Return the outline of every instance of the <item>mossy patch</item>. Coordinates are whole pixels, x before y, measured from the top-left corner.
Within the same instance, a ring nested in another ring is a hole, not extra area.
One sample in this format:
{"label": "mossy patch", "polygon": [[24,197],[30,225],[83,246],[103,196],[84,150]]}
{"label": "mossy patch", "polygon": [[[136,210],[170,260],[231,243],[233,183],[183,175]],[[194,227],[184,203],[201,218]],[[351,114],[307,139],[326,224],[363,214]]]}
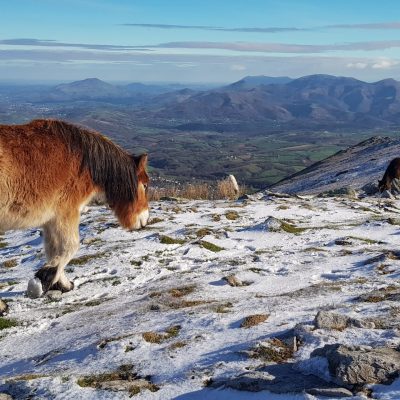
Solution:
{"label": "mossy patch", "polygon": [[288,223],[284,221],[281,221],[281,229],[286,232],[288,233],[297,234],[304,232],[307,228],[298,227],[292,224]]}
{"label": "mossy patch", "polygon": [[229,220],[235,220],[239,219],[239,215],[237,211],[232,210],[225,212],[225,218]]}
{"label": "mossy patch", "polygon": [[2,330],[17,326],[18,324],[18,322],[17,321],[13,319],[9,319],[1,317],[0,318],[0,330]]}
{"label": "mossy patch", "polygon": [[94,259],[100,258],[104,257],[107,253],[103,252],[99,252],[99,253],[85,255],[72,259],[69,263],[69,265],[83,265]]}
{"label": "mossy patch", "polygon": [[160,243],[165,244],[179,244],[181,245],[185,243],[185,240],[183,239],[173,238],[169,236],[165,235],[160,235],[160,239],[159,237]]}
{"label": "mossy patch", "polygon": [[200,246],[210,251],[215,252],[219,252],[223,250],[224,250],[224,248],[207,241],[201,240],[200,242]]}
{"label": "mossy patch", "polygon": [[196,233],[195,233],[198,238],[203,238],[203,237],[211,234],[212,232],[212,230],[208,228],[202,228],[198,230],[197,229]]}

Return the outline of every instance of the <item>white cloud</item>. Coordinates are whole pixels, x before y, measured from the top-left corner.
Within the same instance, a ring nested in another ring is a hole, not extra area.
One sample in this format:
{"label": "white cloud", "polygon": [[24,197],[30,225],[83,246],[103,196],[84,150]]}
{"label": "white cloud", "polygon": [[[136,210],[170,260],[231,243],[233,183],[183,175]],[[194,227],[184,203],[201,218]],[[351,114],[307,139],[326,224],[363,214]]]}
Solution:
{"label": "white cloud", "polygon": [[239,64],[234,64],[230,66],[230,69],[233,71],[243,71],[247,69],[246,66]]}
{"label": "white cloud", "polygon": [[359,69],[364,69],[368,67],[368,64],[363,62],[351,62],[353,63],[349,63],[346,65],[348,68]]}
{"label": "white cloud", "polygon": [[372,68],[375,69],[389,69],[399,64],[399,62],[388,59],[382,59],[372,64]]}

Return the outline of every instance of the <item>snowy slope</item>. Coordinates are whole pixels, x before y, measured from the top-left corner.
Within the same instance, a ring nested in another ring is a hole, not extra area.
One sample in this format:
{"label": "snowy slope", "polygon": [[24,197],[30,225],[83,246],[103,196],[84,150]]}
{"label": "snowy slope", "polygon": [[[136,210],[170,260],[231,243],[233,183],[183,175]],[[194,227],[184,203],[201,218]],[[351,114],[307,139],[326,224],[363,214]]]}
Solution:
{"label": "snowy slope", "polygon": [[340,189],[344,187],[351,187],[358,190],[367,184],[373,183],[377,184],[378,179],[381,179],[390,161],[396,157],[400,157],[400,139],[376,136],[364,141],[337,153],[332,156],[314,164],[298,173],[288,177],[272,186],[272,190],[287,193],[298,193],[315,194]]}
{"label": "snowy slope", "polygon": [[[308,362],[312,350],[330,343],[397,346],[400,342],[398,327],[350,328],[340,331],[313,329],[313,320],[319,309],[332,309],[359,319],[394,318],[396,303],[392,301],[364,302],[357,297],[378,288],[399,287],[400,260],[387,256],[383,267],[372,258],[398,249],[400,204],[386,200],[386,208],[378,208],[375,197],[359,201],[342,198],[282,198],[261,193],[244,202],[166,201],[151,204],[153,224],[138,232],[127,232],[118,227],[112,214],[105,207],[92,207],[82,216],[80,253],[68,268],[68,275],[75,281],[75,290],[63,295],[60,301],[52,301],[45,297],[33,300],[23,295],[28,281],[43,261],[43,252],[39,230],[9,232],[2,237],[3,247],[0,251],[0,298],[7,301],[10,309],[7,318],[15,319],[19,325],[0,330],[0,392],[8,392],[16,398],[59,399],[125,399],[134,394],[132,390],[109,391],[83,384],[81,379],[110,373],[127,364],[153,391],[144,388],[134,397],[140,399],[316,399],[320,397],[300,393],[275,394],[263,392],[255,393],[205,387],[207,380],[234,376],[262,365],[264,361],[245,354],[256,345],[301,323],[307,338],[294,355],[294,361],[304,360],[303,370],[327,378],[326,367]],[[392,385],[371,387],[377,399],[400,399],[400,383],[396,380]],[[266,230],[265,220],[270,216],[289,222],[294,232]],[[244,318],[253,314],[267,314],[267,321],[249,328],[240,327]],[[223,278],[233,274],[244,286],[231,286]],[[219,246],[223,249],[214,253],[202,240]],[[149,337],[162,338],[158,344],[147,341]],[[18,266],[2,264],[15,259]],[[171,238],[182,242],[171,244]]]}

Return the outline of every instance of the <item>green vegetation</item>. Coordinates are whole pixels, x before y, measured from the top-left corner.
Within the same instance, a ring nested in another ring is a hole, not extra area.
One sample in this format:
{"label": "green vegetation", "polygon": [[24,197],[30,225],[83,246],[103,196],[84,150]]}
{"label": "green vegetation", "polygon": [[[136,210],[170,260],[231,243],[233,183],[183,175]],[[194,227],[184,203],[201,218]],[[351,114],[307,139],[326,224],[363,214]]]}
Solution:
{"label": "green vegetation", "polygon": [[1,330],[17,326],[18,324],[18,322],[16,320],[0,317],[0,330]]}
{"label": "green vegetation", "polygon": [[212,243],[202,240],[200,242],[200,246],[210,251],[215,252],[219,252],[225,249],[221,247]]}
{"label": "green vegetation", "polygon": [[164,235],[160,235],[160,243],[165,244],[184,244],[185,242],[185,240],[183,239],[172,238],[172,237]]}

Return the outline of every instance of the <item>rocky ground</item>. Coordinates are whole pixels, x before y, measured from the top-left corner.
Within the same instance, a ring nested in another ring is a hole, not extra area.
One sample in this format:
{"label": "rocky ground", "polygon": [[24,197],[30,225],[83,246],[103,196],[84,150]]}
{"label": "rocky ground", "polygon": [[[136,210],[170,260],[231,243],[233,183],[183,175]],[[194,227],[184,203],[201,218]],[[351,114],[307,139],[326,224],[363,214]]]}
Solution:
{"label": "rocky ground", "polygon": [[112,214],[105,207],[92,207],[81,218],[81,250],[66,269],[75,283],[75,290],[61,296],[58,292],[36,299],[26,298],[25,293],[28,281],[44,261],[40,232],[36,230],[3,234],[0,245],[0,329],[0,391],[18,399],[123,399],[132,397],[146,399],[334,399],[351,396],[355,399],[399,399],[400,341],[400,249],[400,204],[395,200],[384,200],[382,209],[374,198],[280,196],[266,191],[237,202],[166,200],[152,204],[151,225],[138,232],[126,232],[119,228]]}

